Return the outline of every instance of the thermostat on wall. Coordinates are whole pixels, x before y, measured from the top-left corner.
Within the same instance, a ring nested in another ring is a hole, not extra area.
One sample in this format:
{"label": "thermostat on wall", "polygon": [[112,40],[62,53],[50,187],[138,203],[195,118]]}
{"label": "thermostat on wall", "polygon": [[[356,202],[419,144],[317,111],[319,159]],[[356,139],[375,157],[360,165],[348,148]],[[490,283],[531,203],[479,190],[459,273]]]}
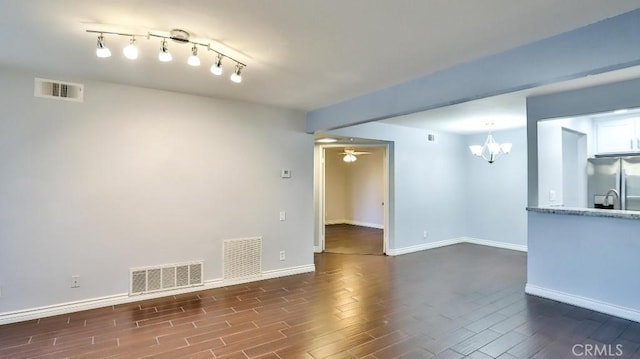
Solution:
{"label": "thermostat on wall", "polygon": [[291,173],[290,169],[282,169],[281,172],[281,177],[284,178],[291,178]]}

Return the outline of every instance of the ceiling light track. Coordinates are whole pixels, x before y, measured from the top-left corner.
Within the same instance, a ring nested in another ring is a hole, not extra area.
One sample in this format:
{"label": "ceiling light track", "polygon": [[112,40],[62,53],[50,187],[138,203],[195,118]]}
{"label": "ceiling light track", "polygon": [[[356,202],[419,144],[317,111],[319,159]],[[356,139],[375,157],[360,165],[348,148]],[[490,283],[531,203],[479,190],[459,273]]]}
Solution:
{"label": "ceiling light track", "polygon": [[222,75],[222,62],[225,58],[235,63],[235,68],[231,75],[232,82],[237,83],[241,83],[241,72],[248,65],[230,56],[212,48],[210,43],[197,42],[189,39],[189,32],[179,29],[174,29],[170,31],[170,36],[162,35],[157,33],[149,32],[145,34],[107,31],[102,31],[87,29],[86,32],[98,34],[96,50],[96,55],[101,58],[111,57],[111,52],[105,44],[105,35],[109,35],[129,37],[130,41],[129,45],[124,48],[124,56],[132,60],[138,58],[138,52],[135,44],[137,38],[145,38],[148,40],[155,38],[161,39],[160,50],[158,57],[160,62],[168,62],[172,60],[172,56],[169,50],[167,39],[182,44],[192,44],[191,55],[186,62],[190,65],[196,67],[200,65],[200,60],[198,56],[198,46],[215,53],[217,55],[210,70],[214,75]]}

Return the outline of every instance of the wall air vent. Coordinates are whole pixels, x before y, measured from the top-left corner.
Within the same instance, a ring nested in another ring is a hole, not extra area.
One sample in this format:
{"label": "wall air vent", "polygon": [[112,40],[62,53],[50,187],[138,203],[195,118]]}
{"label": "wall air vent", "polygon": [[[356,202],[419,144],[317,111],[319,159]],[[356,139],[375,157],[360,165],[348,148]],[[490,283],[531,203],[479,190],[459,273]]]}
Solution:
{"label": "wall air vent", "polygon": [[34,95],[37,97],[46,98],[69,101],[83,102],[84,85],[80,84],[39,78],[35,78]]}
{"label": "wall air vent", "polygon": [[130,268],[130,291],[129,295],[136,295],[182,288],[200,286],[204,285],[203,278],[203,261],[192,262],[158,266]]}
{"label": "wall air vent", "polygon": [[257,277],[261,275],[262,250],[262,237],[254,237],[252,238],[232,239],[223,241],[223,251],[224,255],[223,270],[223,279],[233,281],[247,279]]}

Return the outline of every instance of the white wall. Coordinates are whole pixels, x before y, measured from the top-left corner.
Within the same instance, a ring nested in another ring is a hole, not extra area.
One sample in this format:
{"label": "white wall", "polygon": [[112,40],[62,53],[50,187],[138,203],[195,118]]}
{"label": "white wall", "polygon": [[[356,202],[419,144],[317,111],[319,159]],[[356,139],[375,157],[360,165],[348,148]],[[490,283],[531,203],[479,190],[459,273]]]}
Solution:
{"label": "white wall", "polygon": [[[10,311],[128,292],[128,268],[201,259],[205,261],[205,281],[222,278],[222,239],[263,235],[263,270],[273,270],[313,264],[312,136],[304,133],[304,113],[249,104],[104,83],[86,82],[84,104],[33,98],[33,74],[0,71],[0,162],[2,166],[0,173],[0,313]],[[70,289],[71,275],[81,275],[81,288]],[[291,168],[292,179],[280,179],[281,168]],[[287,250],[287,261],[278,261],[279,250]],[[287,210],[287,221],[279,221],[278,212]]]}
{"label": "white wall", "polygon": [[[436,133],[438,139],[437,143],[427,142],[427,131],[381,123],[369,123],[332,131],[331,133],[345,136],[379,140],[392,141],[389,151],[390,178],[389,209],[393,215],[389,220],[389,246],[391,250],[418,246],[464,236],[465,201],[463,192],[466,158],[468,150],[462,136],[440,133]],[[427,238],[422,237],[424,230],[428,232]]]}
{"label": "white wall", "polygon": [[[468,149],[468,154],[465,158],[466,168],[465,196],[466,224],[466,235],[472,238],[522,246],[526,245],[527,231],[527,214],[526,210],[527,192],[526,132],[525,128],[511,130],[494,131],[493,135],[498,143],[511,142],[513,145],[511,153],[499,157],[495,162],[490,164],[486,161],[472,155]],[[465,136],[466,145],[483,144],[487,137],[487,133]]]}
{"label": "white wall", "polygon": [[384,199],[384,148],[357,147],[356,151],[371,152],[365,155],[359,155],[357,161],[349,163],[343,162],[343,148],[327,148],[325,159],[325,203],[326,213],[325,222],[329,224],[344,223],[367,226],[377,228],[384,228],[384,213],[382,203]]}
{"label": "white wall", "polygon": [[327,148],[325,154],[325,222],[330,224],[341,223],[348,219],[348,203],[350,199],[348,195],[348,171],[347,164],[342,159],[339,153],[343,151],[342,148]]}
{"label": "white wall", "polygon": [[[563,129],[568,129],[576,132],[585,134],[589,140],[587,140],[587,156],[592,156],[594,152],[593,138],[595,134],[593,130],[593,125],[591,120],[587,118],[561,119],[541,121],[538,124],[538,186],[538,206],[560,206],[564,204],[563,181]],[[555,201],[550,194],[551,190],[555,192]],[[586,157],[584,165],[586,177]]]}
{"label": "white wall", "polygon": [[382,148],[358,148],[358,150],[371,152],[371,154],[358,156],[358,160],[349,164],[347,168],[349,195],[349,199],[347,202],[348,220],[355,224],[364,225],[379,228],[384,228],[384,213],[382,203],[384,199],[384,152]]}

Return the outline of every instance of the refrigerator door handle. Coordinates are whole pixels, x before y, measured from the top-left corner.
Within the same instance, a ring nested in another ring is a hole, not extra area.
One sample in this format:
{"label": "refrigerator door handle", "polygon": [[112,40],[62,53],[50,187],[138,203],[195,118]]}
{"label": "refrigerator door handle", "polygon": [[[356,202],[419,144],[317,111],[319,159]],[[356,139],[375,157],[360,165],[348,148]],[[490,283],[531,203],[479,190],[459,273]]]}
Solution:
{"label": "refrigerator door handle", "polygon": [[620,197],[620,209],[622,210],[626,210],[627,208],[626,199],[627,193],[626,195],[627,179],[626,169],[622,169],[621,172],[622,177],[620,181],[621,186]]}

